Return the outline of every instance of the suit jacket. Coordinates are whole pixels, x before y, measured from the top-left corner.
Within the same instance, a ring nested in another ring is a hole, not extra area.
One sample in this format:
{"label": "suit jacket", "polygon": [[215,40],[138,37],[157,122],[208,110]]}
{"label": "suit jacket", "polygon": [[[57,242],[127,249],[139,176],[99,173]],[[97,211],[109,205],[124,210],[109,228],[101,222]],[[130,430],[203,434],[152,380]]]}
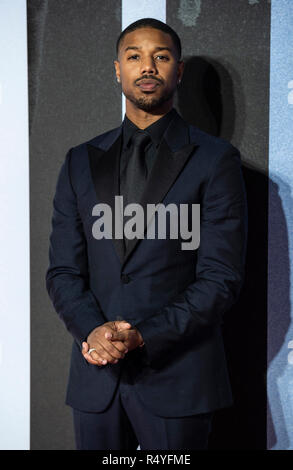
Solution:
{"label": "suit jacket", "polygon": [[[236,301],[243,283],[247,233],[247,206],[239,151],[227,141],[212,136],[187,123],[177,114],[166,130],[140,204],[146,209],[146,204],[201,204],[200,247],[196,250],[182,250],[180,234],[178,239],[133,239],[124,254],[122,239],[94,239],[92,232],[93,222],[98,218],[92,216],[92,209],[98,202],[107,203],[114,211],[115,195],[119,195],[119,165],[122,125],[71,149],[67,154],[58,179],[55,197],[50,242],[50,263],[46,278],[48,292],[57,312],[74,338],[66,401],[68,405],[81,410],[97,412],[105,410],[113,397],[123,369],[145,407],[159,416],[176,417],[207,412],[232,405],[233,401],[222,336],[223,315]],[[116,319],[125,319],[138,328],[146,345],[129,352],[117,363],[100,367],[88,364],[81,352],[81,343],[95,327]]]}

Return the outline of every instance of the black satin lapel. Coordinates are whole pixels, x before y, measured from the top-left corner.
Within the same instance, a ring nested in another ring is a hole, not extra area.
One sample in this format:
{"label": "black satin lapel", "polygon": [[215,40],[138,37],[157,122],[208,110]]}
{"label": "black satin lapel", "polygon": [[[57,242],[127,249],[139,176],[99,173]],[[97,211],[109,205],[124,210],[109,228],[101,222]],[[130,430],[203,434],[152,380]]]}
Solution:
{"label": "black satin lapel", "polygon": [[[179,175],[193,150],[199,145],[195,144],[188,144],[177,151],[172,152],[167,142],[163,139],[159,148],[154,165],[149,176],[148,182],[141,198],[140,204],[143,208],[146,217],[147,211],[147,204],[157,204],[161,202]],[[125,264],[137,244],[141,239],[135,238],[129,241],[125,255],[123,264]],[[144,231],[144,235],[150,222],[145,216]]]}
{"label": "black satin lapel", "polygon": [[116,239],[114,232],[115,202],[115,196],[119,196],[119,164],[122,138],[121,133],[119,136],[108,150],[104,150],[93,146],[89,144],[87,145],[89,158],[90,168],[98,202],[108,204],[111,208],[112,213],[113,243],[119,258],[122,264],[124,257],[124,243],[123,239]]}

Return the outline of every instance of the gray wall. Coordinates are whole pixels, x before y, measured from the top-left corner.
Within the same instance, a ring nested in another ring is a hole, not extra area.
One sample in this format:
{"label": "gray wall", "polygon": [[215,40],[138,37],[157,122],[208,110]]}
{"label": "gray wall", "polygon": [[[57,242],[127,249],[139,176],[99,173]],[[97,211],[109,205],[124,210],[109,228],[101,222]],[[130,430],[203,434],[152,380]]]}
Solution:
{"label": "gray wall", "polygon": [[[176,29],[182,40],[186,69],[175,105],[186,120],[215,135],[219,135],[231,141],[242,153],[249,206],[250,226],[256,229],[250,231],[248,252],[247,277],[242,296],[236,306],[228,313],[224,334],[229,367],[236,404],[232,410],[221,410],[217,415],[211,439],[211,448],[265,448],[265,430],[266,306],[267,181],[269,62],[270,4],[265,0],[255,2],[247,0],[205,0],[199,1],[167,0],[167,22]],[[66,152],[71,147],[121,123],[121,94],[114,75],[115,43],[121,29],[121,6],[119,0],[49,0],[28,0],[30,115],[31,258],[31,333],[32,343],[31,366],[31,449],[74,449],[71,411],[64,403],[72,339],[54,311],[45,289],[45,274],[48,264],[48,242],[51,225],[52,203],[58,173]]]}

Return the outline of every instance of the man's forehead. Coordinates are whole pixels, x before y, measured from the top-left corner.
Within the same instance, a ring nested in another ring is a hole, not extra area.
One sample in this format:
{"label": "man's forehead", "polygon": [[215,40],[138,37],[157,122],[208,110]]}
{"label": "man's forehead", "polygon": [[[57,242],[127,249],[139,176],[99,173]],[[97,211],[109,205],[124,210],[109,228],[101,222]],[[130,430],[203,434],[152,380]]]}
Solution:
{"label": "man's forehead", "polygon": [[152,28],[140,28],[130,32],[125,35],[121,42],[120,49],[123,53],[128,47],[132,46],[136,48],[142,48],[145,41],[153,40],[155,47],[159,47],[161,48],[165,46],[169,49],[174,49],[173,42],[171,36],[167,33],[163,32],[163,31]]}

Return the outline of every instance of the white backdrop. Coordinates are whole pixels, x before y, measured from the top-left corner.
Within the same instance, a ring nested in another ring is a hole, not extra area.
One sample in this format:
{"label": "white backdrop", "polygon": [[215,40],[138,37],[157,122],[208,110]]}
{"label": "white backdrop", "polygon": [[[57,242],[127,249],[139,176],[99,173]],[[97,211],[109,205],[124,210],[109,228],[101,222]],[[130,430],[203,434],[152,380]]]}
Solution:
{"label": "white backdrop", "polygon": [[0,136],[1,140],[0,161],[0,209],[1,219],[0,242],[0,406],[0,450],[29,449],[30,441],[30,292],[29,270],[30,266],[29,245],[29,162],[28,139],[28,105],[26,0],[0,0]]}

